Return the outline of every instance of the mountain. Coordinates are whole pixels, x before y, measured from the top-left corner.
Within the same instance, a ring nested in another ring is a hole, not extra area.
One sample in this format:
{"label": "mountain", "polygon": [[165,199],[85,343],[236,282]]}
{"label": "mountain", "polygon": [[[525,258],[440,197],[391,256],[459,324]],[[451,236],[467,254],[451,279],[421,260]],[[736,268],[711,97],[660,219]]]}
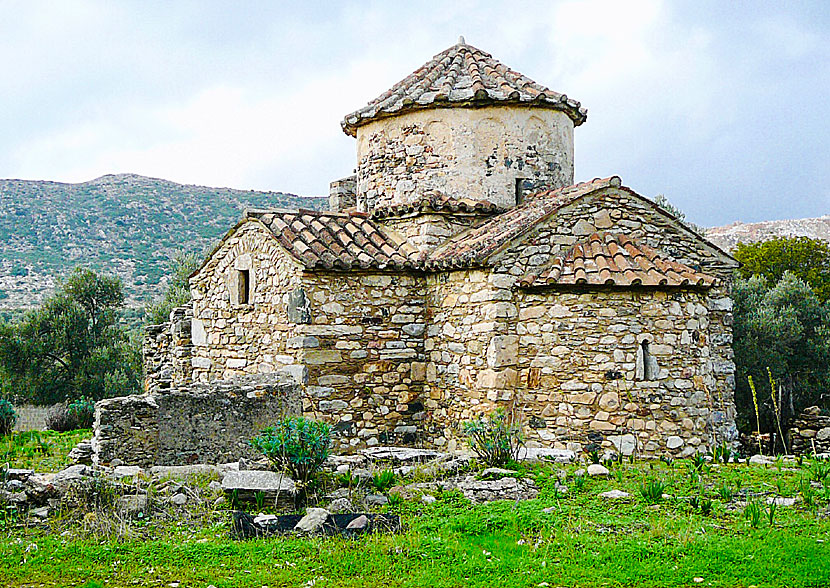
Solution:
{"label": "mountain", "polygon": [[163,291],[170,260],[181,250],[204,252],[237,222],[245,208],[322,208],[327,200],[277,192],[263,192],[189,185],[131,174],[115,174],[76,184],[46,181],[0,180],[0,310],[34,306],[53,290],[58,279],[80,265],[120,276],[124,282],[128,306],[140,306]]}
{"label": "mountain", "polygon": [[734,249],[738,242],[750,243],[767,240],[778,237],[798,237],[802,236],[814,239],[822,239],[830,241],[830,214],[821,217],[789,220],[766,221],[755,223],[747,223],[737,222],[724,226],[707,229],[706,234],[709,239],[726,251]]}

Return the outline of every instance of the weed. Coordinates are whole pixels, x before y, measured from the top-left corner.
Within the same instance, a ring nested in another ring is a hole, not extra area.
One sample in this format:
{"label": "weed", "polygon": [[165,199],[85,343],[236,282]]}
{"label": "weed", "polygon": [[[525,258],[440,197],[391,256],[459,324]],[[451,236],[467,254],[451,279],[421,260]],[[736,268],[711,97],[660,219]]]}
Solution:
{"label": "weed", "polygon": [[573,487],[576,492],[581,492],[585,485],[588,477],[584,474],[574,476],[573,481]]}
{"label": "weed", "polygon": [[594,449],[587,452],[589,460],[592,464],[599,464],[601,460],[601,455],[599,449]]}
{"label": "weed", "polygon": [[750,499],[747,504],[744,510],[744,517],[749,523],[752,528],[758,528],[758,527],[763,516],[763,510],[755,500]]}
{"label": "weed", "polygon": [[770,526],[774,526],[774,521],[777,509],[777,503],[774,499],[768,506],[767,511],[767,515],[768,521]]}
{"label": "weed", "polygon": [[485,418],[480,418],[463,424],[463,430],[467,437],[469,446],[479,459],[489,466],[501,466],[512,460],[517,460],[519,450],[523,443],[523,438],[520,425],[509,418],[503,409],[498,409]]}
{"label": "weed", "polygon": [[729,443],[724,442],[719,445],[714,447],[713,450],[712,457],[714,462],[721,462],[724,464],[728,464],[733,456],[732,452],[728,444]]}
{"label": "weed", "polygon": [[265,493],[262,491],[256,491],[254,495],[256,507],[258,510],[262,510],[264,506],[265,500]]}
{"label": "weed", "polygon": [[821,483],[830,476],[830,462],[822,460],[814,460],[809,470],[811,480]]}
{"label": "weed", "polygon": [[662,501],[664,493],[667,487],[664,481],[656,478],[649,478],[641,484],[639,489],[642,496],[649,504],[656,504]]}
{"label": "weed", "polygon": [[9,434],[13,429],[17,420],[18,416],[11,402],[4,398],[0,398],[0,436]]}
{"label": "weed", "polygon": [[801,477],[799,481],[799,492],[805,505],[811,508],[815,505],[815,497],[816,493],[809,480]]}
{"label": "weed", "polygon": [[399,494],[392,494],[388,496],[388,505],[393,508],[400,507],[404,502],[403,497]]}
{"label": "weed", "polygon": [[281,421],[275,426],[264,429],[251,443],[253,447],[263,453],[276,469],[288,472],[298,484],[303,492],[308,489],[309,484],[328,457],[331,441],[331,430],[328,424],[301,417],[291,417]]}
{"label": "weed", "polygon": [[387,469],[376,473],[372,476],[371,482],[373,487],[379,492],[383,493],[390,489],[395,484],[396,476],[392,470]]}
{"label": "weed", "polygon": [[728,502],[732,500],[736,491],[728,484],[728,483],[724,482],[718,487],[717,492],[721,499]]}
{"label": "weed", "polygon": [[700,503],[700,508],[701,514],[705,516],[709,516],[712,512],[713,508],[713,501],[707,497],[703,497]]}

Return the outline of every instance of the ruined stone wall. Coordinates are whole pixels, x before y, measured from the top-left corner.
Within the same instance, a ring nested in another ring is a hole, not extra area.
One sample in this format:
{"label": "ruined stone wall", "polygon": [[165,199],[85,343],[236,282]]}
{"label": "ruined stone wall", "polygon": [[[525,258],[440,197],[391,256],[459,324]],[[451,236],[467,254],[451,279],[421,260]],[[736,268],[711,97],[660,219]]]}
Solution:
{"label": "ruined stone wall", "polygon": [[[193,303],[192,335],[193,341],[193,380],[203,382],[245,374],[270,373],[295,364],[295,359],[287,345],[297,323],[302,322],[307,302],[302,291],[300,268],[278,245],[267,228],[256,221],[247,221],[224,241],[205,266],[190,280]],[[237,298],[237,273],[241,270],[249,270],[251,296],[248,304],[240,304]]]}
{"label": "ruined stone wall", "polygon": [[428,444],[431,438],[422,397],[425,369],[423,344],[426,321],[423,278],[419,275],[342,273],[305,274],[304,284],[310,303],[311,324],[298,325],[289,345],[296,350],[297,360],[309,370],[303,411],[311,417],[326,420],[334,426],[338,450],[393,443]]}
{"label": "ruined stone wall", "polygon": [[809,455],[813,453],[830,453],[830,416],[821,414],[819,407],[815,406],[805,409],[793,423],[789,433],[791,452],[796,455]]}
{"label": "ruined stone wall", "polygon": [[188,305],[174,309],[171,313],[169,321],[158,325],[150,325],[145,328],[143,344],[143,361],[145,377],[144,390],[149,393],[164,391],[191,381],[192,375],[192,344],[191,333],[192,307]]}
{"label": "ruined stone wall", "polygon": [[[713,429],[721,441],[734,435],[734,386],[729,278],[734,263],[699,242],[660,213],[624,191],[613,191],[597,198],[585,198],[563,210],[494,258],[494,271],[468,270],[430,275],[428,302],[433,321],[426,339],[428,388],[437,422],[448,437],[457,434],[457,423],[502,405],[521,417],[530,444],[583,447],[589,444],[638,452],[688,454],[713,441]],[[589,292],[517,289],[515,282],[530,269],[544,265],[556,254],[596,230],[613,230],[632,235],[686,263],[722,278],[722,285],[705,291],[596,290]],[[638,380],[637,347],[646,338],[660,367],[654,381]]]}
{"label": "ruined stone wall", "polygon": [[568,186],[573,183],[573,121],[564,113],[557,110],[520,108],[505,106],[482,109],[437,109],[421,110],[371,122],[357,129],[357,202],[359,210],[370,212],[377,206],[414,201],[426,191],[436,190],[453,197],[489,201],[505,207],[516,205],[516,179],[526,179],[556,187]]}
{"label": "ruined stone wall", "polygon": [[152,465],[180,465],[194,463],[224,463],[255,455],[248,442],[259,431],[287,415],[296,415],[301,413],[301,388],[283,373],[263,376],[250,376],[169,390],[163,393],[131,396],[103,400],[96,403],[93,446],[95,463],[107,465],[118,459],[124,464],[146,467]]}

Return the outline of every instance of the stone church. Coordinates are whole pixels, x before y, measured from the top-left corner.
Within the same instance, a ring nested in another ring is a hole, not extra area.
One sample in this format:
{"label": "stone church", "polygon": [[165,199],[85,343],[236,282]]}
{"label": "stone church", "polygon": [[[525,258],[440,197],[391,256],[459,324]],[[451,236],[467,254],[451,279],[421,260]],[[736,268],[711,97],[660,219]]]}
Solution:
{"label": "stone church", "polygon": [[344,117],[342,130],[357,141],[357,174],[331,183],[330,210],[248,210],[191,277],[191,333],[165,351],[178,357],[177,383],[200,383],[242,375],[287,371],[303,385],[302,412],[333,424],[339,451],[376,445],[403,444],[451,450],[461,447],[460,423],[502,407],[521,423],[528,446],[580,449],[592,443],[622,453],[688,455],[729,438],[734,422],[730,281],[736,260],[615,176],[574,183],[573,130],[586,121],[586,110],[575,100],[536,83],[461,39],[364,107]]}

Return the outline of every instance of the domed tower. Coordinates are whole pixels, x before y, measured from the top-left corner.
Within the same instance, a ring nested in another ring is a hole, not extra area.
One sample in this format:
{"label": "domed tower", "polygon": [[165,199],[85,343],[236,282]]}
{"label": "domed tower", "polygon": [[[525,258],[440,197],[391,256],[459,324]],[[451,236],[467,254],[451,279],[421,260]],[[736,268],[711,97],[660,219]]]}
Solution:
{"label": "domed tower", "polygon": [[486,207],[509,208],[521,201],[523,190],[539,187],[561,187],[573,184],[573,128],[586,121],[586,111],[574,100],[540,85],[496,60],[489,54],[465,43],[462,36],[457,44],[442,52],[366,106],[345,117],[341,124],[344,132],[357,139],[356,205],[359,211],[373,213],[415,206],[426,198],[480,203]]}

